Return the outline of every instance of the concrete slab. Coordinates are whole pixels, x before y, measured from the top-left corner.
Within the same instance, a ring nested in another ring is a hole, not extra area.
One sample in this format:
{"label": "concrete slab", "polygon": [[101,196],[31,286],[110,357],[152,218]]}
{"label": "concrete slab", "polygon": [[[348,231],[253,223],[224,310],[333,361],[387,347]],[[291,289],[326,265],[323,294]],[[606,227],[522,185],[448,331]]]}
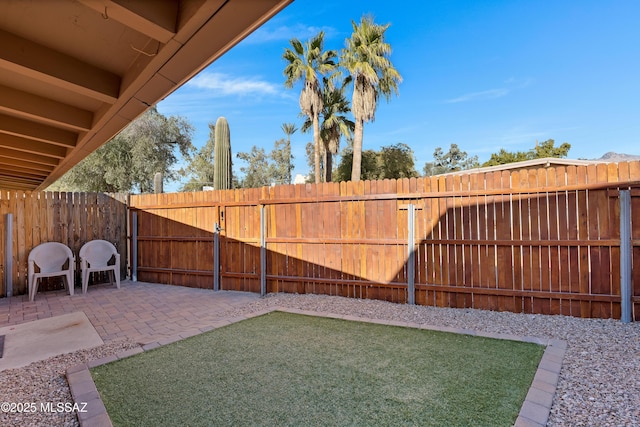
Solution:
{"label": "concrete slab", "polygon": [[83,311],[58,316],[0,328],[0,335],[5,335],[5,342],[3,355],[0,359],[0,371],[25,366],[33,362],[45,359],[62,354],[102,345],[103,341]]}

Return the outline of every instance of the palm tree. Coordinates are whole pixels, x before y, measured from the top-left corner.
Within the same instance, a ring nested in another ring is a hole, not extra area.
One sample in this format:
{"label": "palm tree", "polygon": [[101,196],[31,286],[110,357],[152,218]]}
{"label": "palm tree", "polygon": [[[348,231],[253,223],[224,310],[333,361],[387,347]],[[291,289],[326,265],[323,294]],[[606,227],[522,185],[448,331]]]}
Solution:
{"label": "palm tree", "polygon": [[[288,153],[289,157],[289,165],[291,157],[292,159],[291,152],[291,145],[290,138],[298,129],[295,124],[291,123],[284,123],[280,126],[286,136],[285,153]],[[287,175],[285,179],[287,184],[291,184],[291,169],[289,168],[286,175]]]}
{"label": "palm tree", "polygon": [[293,49],[286,48],[283,57],[288,63],[285,68],[284,73],[286,79],[285,86],[291,89],[297,81],[303,81],[303,87],[299,100],[302,113],[312,120],[314,132],[314,151],[315,175],[316,183],[320,182],[320,151],[319,116],[323,107],[322,98],[319,81],[320,76],[331,72],[337,67],[334,60],[337,56],[337,52],[332,50],[324,51],[323,47],[324,37],[324,31],[318,34],[303,45],[299,40],[294,38],[290,42]]}
{"label": "palm tree", "polygon": [[282,123],[281,128],[287,137],[287,140],[290,144],[290,136],[294,134],[298,129],[294,123]]}
{"label": "palm tree", "polygon": [[353,31],[351,38],[347,39],[347,47],[341,51],[340,63],[346,69],[349,74],[348,80],[353,82],[352,110],[355,120],[353,155],[352,181],[360,181],[363,133],[364,122],[374,121],[378,97],[381,93],[389,102],[392,92],[398,95],[398,84],[402,81],[402,77],[392,64],[389,58],[391,51],[391,46],[384,41],[384,33],[391,24],[381,25],[375,24],[372,18],[363,16],[359,25],[352,21]]}
{"label": "palm tree", "polygon": [[[320,138],[323,143],[321,149],[324,160],[323,162],[325,182],[332,182],[332,177],[333,155],[338,153],[341,137],[344,136],[350,139],[352,135],[355,125],[353,121],[348,119],[346,115],[350,110],[350,105],[344,93],[346,86],[335,87],[330,79],[323,78],[323,87],[322,92],[323,106],[322,113],[323,119],[320,132]],[[311,127],[312,123],[308,120],[302,125],[302,131],[305,131]]]}

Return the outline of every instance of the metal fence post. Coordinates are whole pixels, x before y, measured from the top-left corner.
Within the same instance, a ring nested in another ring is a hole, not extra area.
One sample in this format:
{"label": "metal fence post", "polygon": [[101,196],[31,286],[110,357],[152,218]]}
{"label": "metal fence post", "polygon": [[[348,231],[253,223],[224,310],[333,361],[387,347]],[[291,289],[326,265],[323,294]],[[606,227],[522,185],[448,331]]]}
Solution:
{"label": "metal fence post", "polygon": [[7,213],[5,216],[5,249],[4,272],[5,297],[12,297],[13,291],[12,273],[13,271],[13,256],[12,251],[13,247],[12,243],[13,239],[13,234],[12,230],[13,222],[13,214]]}
{"label": "metal fence post", "polygon": [[261,296],[266,296],[266,223],[265,206],[261,204],[260,209],[260,276]]}
{"label": "metal fence post", "polygon": [[408,304],[413,305],[415,304],[415,204],[408,204],[408,249],[407,264],[408,296]]}
{"label": "metal fence post", "polygon": [[220,269],[220,254],[219,235],[221,230],[220,226],[216,221],[214,228],[214,264],[213,269],[214,283],[213,287],[214,291],[220,291],[220,275],[219,277]]}
{"label": "metal fence post", "polygon": [[619,194],[620,206],[620,284],[621,306],[621,321],[624,323],[629,323],[632,321],[631,316],[632,312],[631,297],[631,259],[632,253],[631,230],[631,199],[629,190],[620,190]]}
{"label": "metal fence post", "polygon": [[133,282],[137,282],[137,273],[138,263],[137,259],[138,249],[138,223],[137,212],[133,210],[132,214],[131,227],[131,243],[132,269],[131,274]]}

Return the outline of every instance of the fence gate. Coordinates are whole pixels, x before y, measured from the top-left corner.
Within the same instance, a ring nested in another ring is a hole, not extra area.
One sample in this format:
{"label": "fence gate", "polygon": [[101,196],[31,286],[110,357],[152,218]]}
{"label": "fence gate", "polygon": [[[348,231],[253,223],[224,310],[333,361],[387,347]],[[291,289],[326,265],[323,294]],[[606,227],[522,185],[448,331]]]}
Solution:
{"label": "fence gate", "polygon": [[132,226],[137,222],[137,229],[131,231],[132,245],[132,276],[141,281],[210,289],[214,288],[214,241],[216,224],[224,224],[220,217],[221,212],[219,206],[197,206],[188,208],[159,203],[152,208],[131,208],[130,219]]}
{"label": "fence gate", "polygon": [[260,206],[254,205],[226,206],[221,206],[218,213],[219,223],[219,265],[220,289],[256,292],[261,292],[260,279]]}

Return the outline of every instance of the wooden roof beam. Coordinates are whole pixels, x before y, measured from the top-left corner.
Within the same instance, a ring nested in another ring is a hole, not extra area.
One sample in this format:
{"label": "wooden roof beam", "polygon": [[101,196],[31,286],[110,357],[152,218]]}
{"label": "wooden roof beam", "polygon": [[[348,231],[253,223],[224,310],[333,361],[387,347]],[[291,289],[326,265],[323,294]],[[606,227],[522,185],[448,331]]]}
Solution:
{"label": "wooden roof beam", "polygon": [[32,191],[36,189],[37,185],[19,183],[12,179],[0,179],[0,191],[7,191],[7,189],[14,190],[28,191]]}
{"label": "wooden roof beam", "polygon": [[35,163],[46,165],[57,166],[60,160],[38,154],[28,153],[21,151],[3,148],[0,148],[0,157],[8,158],[12,159],[29,161]]}
{"label": "wooden roof beam", "polygon": [[19,176],[28,175],[41,180],[53,171],[53,167],[39,165],[35,163],[19,161],[20,160],[7,160],[0,157],[0,174],[7,176],[12,175]]}
{"label": "wooden roof beam", "polygon": [[20,151],[28,153],[32,153],[44,156],[51,157],[58,159],[63,159],[67,153],[67,148],[61,146],[50,144],[44,144],[40,141],[0,133],[0,148],[6,148]]}
{"label": "wooden roof beam", "polygon": [[79,2],[92,9],[100,13],[104,19],[112,19],[138,32],[162,43],[165,44],[175,36],[179,10],[179,2],[172,0],[138,1],[116,0],[79,0]]}
{"label": "wooden roof beam", "polygon": [[25,118],[38,121],[43,121],[52,125],[65,127],[80,131],[86,131],[92,128],[93,116],[92,112],[39,96],[5,86],[0,85],[0,112],[5,112]]}
{"label": "wooden roof beam", "polygon": [[120,93],[120,77],[105,70],[83,62],[77,59],[2,30],[0,30],[0,46],[4,47],[0,51],[0,68],[49,84],[110,104],[115,103]]}
{"label": "wooden roof beam", "polygon": [[11,135],[53,144],[65,147],[75,147],[79,135],[73,132],[13,117],[0,114],[0,133],[5,133]]}

